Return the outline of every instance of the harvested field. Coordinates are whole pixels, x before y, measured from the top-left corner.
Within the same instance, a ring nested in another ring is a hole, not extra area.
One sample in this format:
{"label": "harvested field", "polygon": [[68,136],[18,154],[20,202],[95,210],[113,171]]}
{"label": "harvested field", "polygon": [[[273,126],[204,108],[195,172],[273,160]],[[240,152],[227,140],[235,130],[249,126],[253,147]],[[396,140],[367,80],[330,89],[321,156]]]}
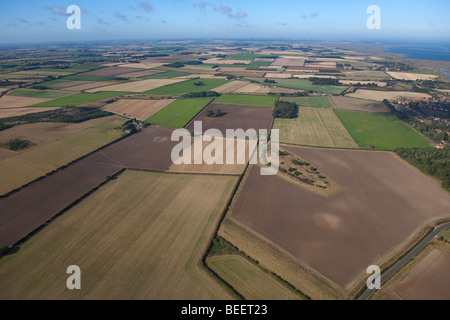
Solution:
{"label": "harvested field", "polygon": [[362,99],[352,98],[340,96],[330,96],[330,99],[334,107],[338,109],[347,110],[367,112],[384,113],[389,113],[390,111],[388,107],[383,103],[370,101]]}
{"label": "harvested field", "polygon": [[447,271],[450,270],[450,254],[440,250],[435,249],[428,254],[423,260],[410,271],[402,281],[393,288],[393,290],[397,295],[406,300],[450,300],[450,273]]}
{"label": "harvested field", "polygon": [[386,72],[387,74],[396,79],[407,80],[415,81],[416,80],[433,80],[438,77],[437,76],[437,75],[426,74],[422,74],[405,72]]}
{"label": "harvested field", "polygon": [[104,87],[116,84],[118,83],[114,81],[103,81],[93,82],[91,81],[84,84],[70,87],[65,89],[68,91],[78,91],[76,92],[84,91],[96,88]]}
{"label": "harvested field", "polygon": [[222,255],[208,258],[207,263],[218,275],[228,283],[247,300],[298,300],[302,298],[277,280],[271,275],[241,256],[237,255]]}
{"label": "harvested field", "polygon": [[261,84],[249,83],[248,84],[240,88],[235,90],[234,93],[259,93],[260,90],[262,90],[262,86]]}
{"label": "harvested field", "polygon": [[275,119],[273,129],[280,129],[280,142],[285,143],[301,145],[346,148],[357,148],[358,146],[334,113],[332,109],[328,108],[300,107],[298,119]]}
{"label": "harvested field", "polygon": [[[203,132],[209,129],[218,129],[224,137],[226,134],[226,129],[242,129],[245,131],[252,129],[259,131],[259,129],[265,129],[270,130],[272,122],[272,114],[274,107],[272,106],[253,106],[222,103],[212,103],[205,109],[192,121],[185,128],[189,130],[194,130],[194,121],[201,121]],[[223,115],[215,118],[208,118],[206,115],[207,110],[216,110],[220,109]]]}
{"label": "harvested field", "polygon": [[102,124],[111,122],[111,117],[103,117],[101,118],[93,119],[78,123],[58,123],[42,122],[19,125],[3,131],[0,131],[0,143],[8,141],[17,138],[31,141],[36,145],[31,148],[35,148],[41,145],[56,140],[68,135]]}
{"label": "harvested field", "polygon": [[283,97],[282,100],[285,101],[295,102],[296,103],[300,106],[305,106],[326,107],[332,107],[332,105],[329,99],[329,96],[319,96],[317,97]]}
{"label": "harvested field", "polygon": [[215,91],[222,94],[225,93],[230,93],[236,90],[238,90],[249,84],[248,82],[244,81],[237,81],[237,80],[225,84],[214,89],[214,91]]}
{"label": "harvested field", "polygon": [[80,74],[80,76],[92,76],[111,77],[115,77],[120,75],[129,73],[134,72],[145,71],[147,70],[139,68],[121,67],[104,67],[106,68],[102,68]]}
{"label": "harvested field", "polygon": [[227,64],[231,65],[236,64],[246,64],[246,65],[250,64],[251,60],[234,60],[230,59],[228,60],[220,58],[212,58],[202,62],[205,64],[222,65]]}
{"label": "harvested field", "polygon": [[390,77],[384,72],[382,71],[377,71],[368,70],[364,71],[342,71],[342,73],[346,76],[341,78],[344,80],[389,80]]}
{"label": "harvested field", "polygon": [[[149,69],[149,70],[142,71],[138,71],[122,74],[121,73],[120,77],[131,78],[139,78],[148,76],[159,73],[161,71],[157,70],[153,70]],[[148,79],[147,77],[146,79]]]}
{"label": "harvested field", "polygon": [[109,122],[104,122],[92,127],[65,136],[60,139],[26,150],[0,162],[0,170],[2,173],[2,178],[0,181],[0,194],[3,195],[55,170],[60,167],[65,165],[119,138],[122,134],[121,130],[115,130],[124,122],[120,117],[114,116],[109,118]]}
{"label": "harvested field", "polygon": [[[326,75],[320,75],[302,74],[292,74],[293,79],[294,78],[303,79],[308,79],[312,77],[317,78],[335,79],[337,78],[336,76]],[[340,82],[345,84],[345,82],[341,81]]]}
{"label": "harvested field", "polygon": [[[0,200],[0,247],[5,245],[9,246],[19,240],[54,216],[73,202],[104,181],[107,175],[111,176],[123,168],[131,168],[162,171],[167,170],[172,163],[171,152],[176,143],[171,141],[172,130],[155,127],[148,127],[141,132],[133,135],[87,157],[64,169],[57,172],[50,176],[36,182],[5,198]],[[54,160],[58,151],[63,150],[60,145],[49,157]],[[26,167],[21,169],[27,169],[30,163],[26,163]],[[16,166],[21,164],[14,162]]]}
{"label": "harvested field", "polygon": [[[235,139],[229,139],[221,137],[208,136],[203,138],[204,140],[208,139],[212,141],[203,141],[201,135],[191,139],[192,143],[186,153],[189,158],[185,163],[179,164],[172,164],[168,171],[188,173],[203,173],[240,175],[244,172],[246,165],[256,148],[256,141],[246,141]],[[234,161],[227,165],[227,155],[229,158],[232,153]],[[202,159],[201,164],[194,164],[194,159]],[[201,148],[195,148],[196,144],[201,145]],[[211,160],[210,165],[206,162]],[[243,149],[245,153],[239,152]],[[181,157],[186,157],[184,153]]]}
{"label": "harvested field", "polygon": [[49,107],[22,107],[18,108],[0,108],[0,118],[5,118],[18,116],[35,113],[53,110],[58,109],[59,108]]}
{"label": "harvested field", "polygon": [[288,79],[292,78],[292,74],[288,73],[277,73],[269,72],[264,75],[264,78],[268,78],[283,79]]}
{"label": "harvested field", "polygon": [[402,91],[379,91],[373,90],[358,89],[356,92],[348,94],[345,96],[357,98],[377,101],[381,101],[381,102],[385,99],[390,100],[394,100],[403,97],[426,97],[430,98],[431,96],[425,93],[410,92]]}
{"label": "harvested field", "polygon": [[[292,183],[277,176],[261,176],[258,167],[253,166],[226,219],[235,220],[267,239],[303,263],[315,270],[342,288],[348,289],[352,282],[364,276],[367,266],[380,263],[416,232],[429,219],[450,214],[450,195],[428,178],[390,153],[376,152],[333,150],[291,147],[283,147],[289,151],[305,159],[325,174],[342,188],[342,192],[328,198],[323,197],[299,187],[294,187]],[[224,233],[218,234],[242,250],[247,244],[238,243]],[[283,278],[290,281],[288,277],[278,273]],[[309,294],[302,288],[298,288],[303,292]]]}
{"label": "harvested field", "polygon": [[5,95],[1,97],[0,98],[0,109],[7,108],[9,109],[14,108],[20,108],[29,106],[43,102],[50,100],[48,99],[24,97],[22,97],[9,95]]}
{"label": "harvested field", "polygon": [[333,109],[337,116],[358,145],[362,148],[371,148],[385,150],[393,150],[402,147],[406,148],[415,147],[429,147],[432,142],[416,131],[390,114],[349,111]]}
{"label": "harvested field", "polygon": [[[231,299],[230,294],[201,267],[200,261],[207,247],[233,188],[237,181],[237,177],[180,175],[127,171],[81,202],[27,242],[26,248],[0,262],[0,299],[195,299]],[[64,284],[67,278],[65,271],[69,263],[81,266],[83,290],[67,290]],[[41,272],[35,273],[37,267]]]}
{"label": "harvested field", "polygon": [[174,101],[175,99],[149,100],[122,99],[117,102],[107,106],[105,110],[116,114],[123,115],[129,118],[135,118],[139,120],[144,121],[163,108]]}
{"label": "harvested field", "polygon": [[288,57],[290,58],[278,58],[270,65],[277,66],[284,66],[293,67],[291,66],[298,67],[303,67],[305,64],[305,60],[303,59],[299,59]]}
{"label": "harvested field", "polygon": [[129,92],[143,92],[161,87],[168,85],[173,84],[184,81],[184,79],[177,79],[149,79],[129,82],[112,85],[104,87],[91,89],[86,92],[110,91]]}

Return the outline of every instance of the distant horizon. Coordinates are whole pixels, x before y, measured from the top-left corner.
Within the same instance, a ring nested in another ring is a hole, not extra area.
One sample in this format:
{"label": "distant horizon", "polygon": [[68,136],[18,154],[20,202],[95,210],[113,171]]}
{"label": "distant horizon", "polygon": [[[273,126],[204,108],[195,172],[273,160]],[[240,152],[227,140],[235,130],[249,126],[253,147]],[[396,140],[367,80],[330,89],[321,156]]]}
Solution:
{"label": "distant horizon", "polygon": [[[447,17],[450,10],[450,2],[446,0],[424,1],[352,0],[342,3],[327,0],[311,3],[303,3],[292,0],[281,0],[276,3],[252,0],[205,1],[191,0],[135,0],[123,2],[116,1],[60,0],[17,0],[12,2],[2,1],[0,5],[0,44],[4,45],[58,42],[75,43],[97,41],[119,41],[127,39],[149,39],[146,41],[190,39],[262,39],[299,39],[315,41],[388,42],[417,42],[432,43],[449,42],[450,22]],[[78,5],[81,11],[81,30],[68,30],[67,25],[68,15],[67,8],[71,5]],[[380,9],[380,29],[368,29],[367,22],[373,13],[367,11],[371,5],[377,5]]]}

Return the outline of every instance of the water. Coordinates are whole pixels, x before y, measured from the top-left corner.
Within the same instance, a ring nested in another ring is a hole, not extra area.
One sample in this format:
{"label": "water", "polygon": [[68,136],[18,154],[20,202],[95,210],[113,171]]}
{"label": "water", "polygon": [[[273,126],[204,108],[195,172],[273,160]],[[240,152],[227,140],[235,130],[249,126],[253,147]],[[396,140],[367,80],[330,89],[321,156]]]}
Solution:
{"label": "water", "polygon": [[435,45],[391,45],[384,51],[388,52],[402,54],[404,58],[411,59],[427,60],[442,61],[450,61],[450,44],[439,44]]}

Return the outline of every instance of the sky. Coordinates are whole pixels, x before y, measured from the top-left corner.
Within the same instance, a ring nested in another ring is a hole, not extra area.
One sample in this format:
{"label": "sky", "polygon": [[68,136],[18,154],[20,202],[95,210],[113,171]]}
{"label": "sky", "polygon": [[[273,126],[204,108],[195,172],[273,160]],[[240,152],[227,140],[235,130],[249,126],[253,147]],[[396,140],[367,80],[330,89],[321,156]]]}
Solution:
{"label": "sky", "polygon": [[[99,40],[127,40],[144,39],[152,40],[175,39],[281,39],[343,41],[357,41],[450,42],[450,0],[307,0],[278,0],[274,1],[252,0],[195,1],[189,0],[45,0],[0,0],[0,44],[7,44],[37,42],[73,42]],[[81,10],[81,29],[69,30],[67,26],[68,15],[67,8],[71,5],[77,5]],[[366,22],[372,14],[367,12],[369,5],[377,5],[380,9],[380,29],[369,29]]]}

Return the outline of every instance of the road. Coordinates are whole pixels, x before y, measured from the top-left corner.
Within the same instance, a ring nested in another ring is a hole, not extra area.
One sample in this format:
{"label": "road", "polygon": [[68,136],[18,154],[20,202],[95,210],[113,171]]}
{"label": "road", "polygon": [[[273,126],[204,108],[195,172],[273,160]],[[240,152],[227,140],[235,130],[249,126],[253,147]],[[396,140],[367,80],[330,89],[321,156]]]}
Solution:
{"label": "road", "polygon": [[[404,257],[392,267],[388,271],[381,275],[381,286],[403,267],[415,256],[427,245],[432,241],[434,237],[440,233],[443,230],[450,226],[450,222],[437,226],[433,231],[416,246]],[[368,287],[358,299],[359,300],[366,300],[373,294],[375,289],[368,289]]]}

